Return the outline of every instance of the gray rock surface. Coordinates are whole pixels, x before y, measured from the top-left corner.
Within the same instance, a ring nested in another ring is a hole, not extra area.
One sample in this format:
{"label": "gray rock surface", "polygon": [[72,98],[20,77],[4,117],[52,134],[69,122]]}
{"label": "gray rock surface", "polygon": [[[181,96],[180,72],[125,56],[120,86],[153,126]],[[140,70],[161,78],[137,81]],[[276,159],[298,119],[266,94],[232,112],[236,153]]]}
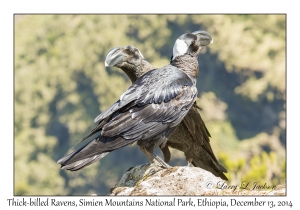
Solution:
{"label": "gray rock surface", "polygon": [[186,195],[190,196],[199,195],[285,195],[286,191],[285,185],[276,186],[276,188],[272,190],[271,189],[265,190],[254,190],[250,188],[246,189],[241,189],[238,187],[230,186],[223,180],[218,177],[216,177],[211,173],[203,169],[196,167],[171,167],[166,169],[158,167],[154,164],[144,164],[128,169],[124,174],[119,182],[115,187],[111,189],[111,196],[130,195],[136,196],[157,195],[155,196],[164,195]]}

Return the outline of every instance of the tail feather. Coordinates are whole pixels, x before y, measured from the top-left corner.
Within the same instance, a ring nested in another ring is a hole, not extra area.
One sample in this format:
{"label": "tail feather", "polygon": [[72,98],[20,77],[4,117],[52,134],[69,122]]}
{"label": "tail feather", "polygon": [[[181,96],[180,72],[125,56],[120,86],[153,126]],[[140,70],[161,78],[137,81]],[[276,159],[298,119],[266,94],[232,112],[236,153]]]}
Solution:
{"label": "tail feather", "polygon": [[224,173],[227,173],[227,171],[222,165],[217,162],[216,162],[212,159],[211,158],[208,162],[206,158],[205,164],[200,158],[194,157],[192,163],[194,166],[202,168],[210,172],[216,176],[222,178],[222,179],[227,181],[228,179],[225,175]]}
{"label": "tail feather", "polygon": [[105,152],[107,153],[101,153],[103,154],[92,156],[94,157],[84,159],[67,165],[62,166],[62,169],[73,171],[76,171],[85,167],[92,164],[93,163],[101,159],[106,156],[109,152]]}
{"label": "tail feather", "polygon": [[57,161],[57,163],[61,164],[62,168],[63,169],[75,171],[80,169],[97,161],[101,159],[105,156],[110,152],[112,151],[128,145],[133,143],[136,141],[133,141],[127,140],[121,137],[109,137],[99,136],[93,140],[77,150],[69,154]]}
{"label": "tail feather", "polygon": [[77,152],[78,151],[73,151],[73,152],[63,157],[57,161],[58,164],[62,164],[70,158],[73,154]]}
{"label": "tail feather", "polygon": [[100,132],[100,136],[101,135],[102,127],[103,127],[103,123],[99,123],[98,125],[85,136],[84,135],[83,139],[78,142],[70,149],[69,150],[69,151],[73,149],[79,144],[88,138],[99,132]]}
{"label": "tail feather", "polygon": [[220,166],[221,171],[227,173],[228,172],[226,168],[220,164],[218,163],[219,168]]}

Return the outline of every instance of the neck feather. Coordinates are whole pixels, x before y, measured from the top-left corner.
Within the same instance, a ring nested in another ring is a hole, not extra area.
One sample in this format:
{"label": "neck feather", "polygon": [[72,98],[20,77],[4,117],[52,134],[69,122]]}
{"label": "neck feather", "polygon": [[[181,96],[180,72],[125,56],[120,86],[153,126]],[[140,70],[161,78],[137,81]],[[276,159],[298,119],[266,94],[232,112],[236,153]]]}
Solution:
{"label": "neck feather", "polygon": [[145,60],[142,60],[140,64],[141,65],[136,65],[127,63],[121,66],[119,66],[127,75],[130,79],[133,84],[139,77],[140,77],[147,72],[155,68],[150,64],[150,63]]}
{"label": "neck feather", "polygon": [[199,73],[198,61],[196,56],[187,55],[183,55],[177,57],[171,61],[171,65],[175,66],[183,71],[189,76],[194,79],[197,79],[197,77]]}

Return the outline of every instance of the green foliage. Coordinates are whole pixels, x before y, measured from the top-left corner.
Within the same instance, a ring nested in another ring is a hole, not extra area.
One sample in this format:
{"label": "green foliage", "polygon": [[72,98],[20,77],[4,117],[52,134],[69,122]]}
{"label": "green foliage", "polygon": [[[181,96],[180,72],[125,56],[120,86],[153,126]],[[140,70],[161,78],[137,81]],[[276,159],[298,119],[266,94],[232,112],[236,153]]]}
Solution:
{"label": "green foliage", "polygon": [[[118,46],[133,45],[139,48],[147,60],[157,67],[168,64],[172,53],[173,44],[177,37],[184,33],[199,30],[207,30],[213,37],[214,43],[204,50],[199,59],[200,71],[197,86],[201,97],[198,101],[203,119],[212,135],[211,143],[214,151],[229,171],[229,178],[234,182],[244,179],[267,179],[281,181],[285,179],[284,147],[285,137],[285,15],[280,15],[17,15],[15,19],[15,160],[15,195],[68,195],[107,194],[128,167],[148,162],[147,158],[133,145],[112,153],[99,162],[76,172],[61,171],[56,162],[94,126],[93,119],[117,100],[131,83],[124,73],[114,68],[105,69],[104,64],[106,53],[112,48]],[[268,153],[263,153],[265,146],[259,142],[266,142],[277,147],[268,146]],[[185,165],[183,157],[181,163]],[[271,170],[268,164],[273,165]]]}
{"label": "green foliage", "polygon": [[255,182],[266,183],[269,185],[277,185],[285,182],[285,170],[286,172],[285,163],[286,162],[285,158],[277,158],[280,156],[274,152],[267,153],[263,152],[259,155],[247,158],[239,158],[233,159],[227,154],[223,152],[219,152],[219,159],[227,169],[229,171],[228,176],[231,184],[240,184],[243,182]]}
{"label": "green foliage", "polygon": [[217,155],[219,155],[219,160],[226,169],[228,170],[228,174],[226,174],[226,175],[230,181],[230,183],[232,183],[236,184],[241,181],[239,176],[241,172],[241,169],[244,168],[244,167],[246,163],[245,159],[241,158],[239,158],[236,160],[235,161],[230,158],[229,155],[223,152],[221,152]]}

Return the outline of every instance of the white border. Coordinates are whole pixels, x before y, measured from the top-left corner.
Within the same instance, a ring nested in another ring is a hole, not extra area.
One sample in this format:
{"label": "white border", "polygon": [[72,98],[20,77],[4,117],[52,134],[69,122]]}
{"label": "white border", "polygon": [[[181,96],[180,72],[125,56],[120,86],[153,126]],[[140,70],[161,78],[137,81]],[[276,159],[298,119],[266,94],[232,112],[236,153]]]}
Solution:
{"label": "white border", "polygon": [[[267,197],[263,200],[293,200],[293,209],[299,209],[299,199],[296,192],[299,190],[299,183],[297,176],[299,173],[299,145],[298,133],[299,127],[299,90],[300,86],[299,79],[299,42],[300,38],[299,29],[299,19],[298,4],[294,1],[261,1],[256,0],[248,1],[202,1],[198,0],[178,1],[164,1],[152,0],[151,4],[147,1],[143,3],[140,1],[119,0],[107,1],[81,1],[79,5],[76,1],[64,1],[60,0],[44,1],[31,0],[27,1],[22,1],[13,0],[9,1],[1,1],[0,6],[1,13],[0,24],[1,28],[0,37],[0,49],[1,57],[0,79],[1,103],[0,114],[1,118],[0,123],[1,135],[0,158],[1,162],[0,195],[0,206],[8,206],[7,198],[13,198],[13,104],[14,100],[13,95],[13,14],[16,13],[140,13],[213,13],[211,14],[222,13],[283,13],[287,13],[287,111],[287,149],[288,169],[287,173],[288,187],[288,197]],[[61,197],[55,197],[60,200],[78,200],[78,197],[69,198]],[[245,197],[245,200],[251,200],[251,197]],[[232,197],[224,197],[226,201]],[[123,199],[121,198],[114,198],[117,200]]]}

